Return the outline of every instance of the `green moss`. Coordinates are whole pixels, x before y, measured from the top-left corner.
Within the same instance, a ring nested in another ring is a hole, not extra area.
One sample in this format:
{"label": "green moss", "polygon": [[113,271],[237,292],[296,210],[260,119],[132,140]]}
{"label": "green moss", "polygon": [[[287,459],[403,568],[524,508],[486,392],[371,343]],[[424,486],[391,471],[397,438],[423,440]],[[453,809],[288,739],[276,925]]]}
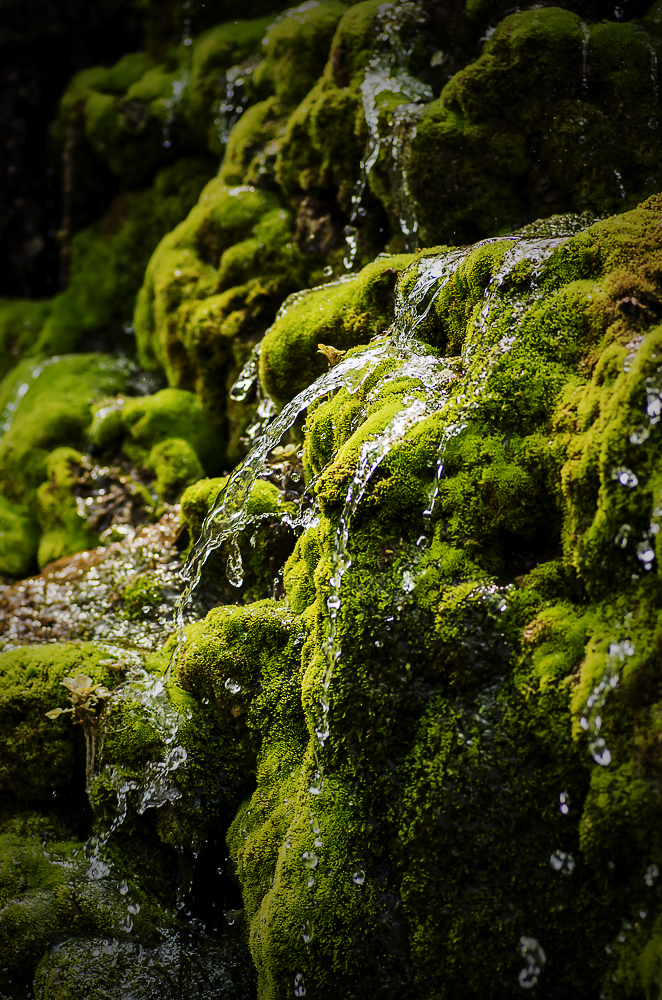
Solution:
{"label": "green moss", "polygon": [[264,340],[260,357],[260,378],[267,392],[280,405],[288,401],[328,368],[328,362],[318,351],[318,344],[323,343],[342,351],[368,341],[386,330],[392,317],[394,285],[398,274],[413,258],[404,255],[381,259],[368,266],[354,280],[315,289],[298,299],[270,329]]}
{"label": "green moss", "polygon": [[0,929],[3,957],[2,986],[6,988],[31,982],[35,967],[50,945],[65,936],[99,934],[126,940],[128,936],[127,912],[135,914],[134,931],[148,944],[157,941],[157,927],[165,928],[171,921],[169,915],[133,883],[129,889],[127,882],[110,884],[95,879],[81,842],[67,841],[49,844],[47,849],[36,837],[24,839],[6,833],[0,837],[1,906]]}
{"label": "green moss", "polygon": [[124,361],[101,354],[79,354],[33,363],[22,361],[5,379],[0,387],[0,410],[6,412],[10,426],[5,430],[0,443],[0,489],[11,503],[24,503],[32,499],[36,488],[48,477],[48,453],[60,446],[84,448],[91,419],[90,402],[124,389],[129,373],[129,367]]}
{"label": "green moss", "polygon": [[148,460],[148,466],[152,468],[156,475],[154,487],[158,496],[168,501],[175,501],[186,487],[199,480],[203,475],[203,469],[194,450],[188,442],[180,438],[169,438],[152,447]]}
{"label": "green moss", "polygon": [[40,332],[49,315],[50,307],[48,302],[28,300],[6,300],[0,300],[0,379],[6,375],[22,356],[29,352],[38,338]]}
{"label": "green moss", "polygon": [[[176,389],[164,389],[151,396],[129,398],[125,400],[122,412],[124,424],[130,435],[131,443],[144,450],[151,449],[171,438],[179,438],[186,442],[204,465],[212,469],[216,461],[215,455],[216,447],[213,429],[208,416],[199,402],[191,393]],[[160,458],[160,451],[154,454],[154,461],[167,463],[167,449]]]}
{"label": "green moss", "polygon": [[357,126],[363,115],[360,87],[366,66],[373,53],[377,31],[375,20],[379,12],[378,0],[366,0],[349,8],[338,23],[323,74],[289,117],[284,139],[280,142],[275,174],[284,191],[291,197],[300,197],[302,193],[317,196],[322,192],[336,191],[338,202],[345,212],[352,213],[351,200],[360,171],[364,137]]}
{"label": "green moss", "polygon": [[123,593],[124,607],[128,617],[133,619],[138,618],[144,613],[145,605],[149,608],[157,606],[162,600],[161,590],[156,580],[148,575],[139,575],[128,583],[124,588]]}
{"label": "green moss", "polygon": [[295,10],[276,20],[269,29],[264,40],[265,54],[278,100],[285,107],[295,105],[301,101],[317,78],[325,62],[338,22],[347,8],[338,0],[322,0],[317,5],[306,10]]}
{"label": "green moss", "polygon": [[31,335],[28,353],[40,352],[54,354],[76,349],[84,336],[94,336],[109,345],[127,338],[125,330],[130,324],[135,299],[150,255],[160,239],[178,223],[194,203],[210,173],[209,166],[204,160],[182,159],[175,164],[160,171],[151,187],[143,191],[120,194],[100,221],[74,235],[71,248],[70,280],[67,289],[52,300],[41,324]]}
{"label": "green moss", "polygon": [[38,543],[37,530],[29,509],[15,505],[0,496],[0,573],[18,577],[26,576],[33,567]]}
{"label": "green moss", "polygon": [[[248,527],[238,531],[236,540],[241,561],[239,580],[235,579],[235,586],[230,586],[226,576],[226,566],[236,561],[236,551],[230,541],[224,542],[217,551],[212,553],[206,571],[217,578],[218,598],[231,604],[239,599],[249,602],[262,599],[280,587],[281,568],[294,547],[294,532],[280,521],[286,513],[291,515],[295,512],[293,504],[284,500],[283,494],[273,483],[257,480],[244,500],[243,509]],[[201,480],[186,490],[181,499],[182,526],[186,528],[189,547],[197,541],[201,533],[203,523],[215,501],[221,496],[228,480],[224,478]]]}
{"label": "green moss", "polygon": [[136,306],[135,323],[141,362],[148,367],[161,367],[172,386],[195,391],[215,421],[219,438],[218,463],[235,462],[244,449],[239,440],[248,421],[250,412],[248,405],[228,401],[229,390],[257,340],[272,321],[283,298],[307,282],[306,260],[293,241],[291,214],[279,207],[276,196],[249,186],[229,188],[216,179],[209,183],[188,218],[161,242],[150,262]]}
{"label": "green moss", "polygon": [[118,679],[103,661],[109,659],[106,652],[90,643],[22,647],[0,654],[0,712],[2,716],[1,738],[2,817],[15,808],[51,808],[62,803],[74,810],[69,819],[75,823],[86,813],[80,802],[84,791],[85,746],[80,727],[73,726],[68,715],[55,720],[46,718],[46,712],[66,704],[66,693],[60,682],[66,676],[85,673],[99,683],[114,687]]}
{"label": "green moss", "polygon": [[37,557],[40,568],[64,556],[95,547],[99,541],[98,536],[88,528],[84,514],[79,512],[72,489],[80,474],[82,458],[80,453],[69,447],[55,448],[48,457],[46,470],[47,478],[37,491],[37,512],[41,533]]}

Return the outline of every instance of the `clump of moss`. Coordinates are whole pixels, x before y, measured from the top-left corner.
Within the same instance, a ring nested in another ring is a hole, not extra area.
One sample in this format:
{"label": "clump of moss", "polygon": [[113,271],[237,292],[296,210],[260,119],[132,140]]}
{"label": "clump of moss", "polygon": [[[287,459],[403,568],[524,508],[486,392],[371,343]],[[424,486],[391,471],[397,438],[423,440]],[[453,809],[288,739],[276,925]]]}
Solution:
{"label": "clump of moss", "polygon": [[120,194],[99,221],[74,234],[71,245],[68,287],[52,299],[38,335],[32,337],[27,353],[55,354],[75,350],[84,338],[96,340],[100,349],[109,350],[117,344],[132,348],[130,327],[135,298],[141,284],[148,259],[160,239],[184,217],[194,203],[211,173],[209,164],[201,159],[184,158],[158,172],[150,188]]}
{"label": "clump of moss", "polygon": [[50,313],[50,304],[46,301],[20,300],[0,299],[0,380],[5,376],[24,354],[29,353],[37,340],[41,330]]}
{"label": "clump of moss", "polygon": [[0,498],[0,574],[19,577],[27,575],[33,566],[38,544],[38,532],[31,512],[28,508],[12,504],[3,497]]}
{"label": "clump of moss", "polygon": [[81,550],[92,548],[99,543],[98,536],[89,529],[84,515],[78,508],[72,489],[80,474],[82,455],[72,448],[60,447],[49,454],[46,468],[47,478],[37,491],[37,514],[41,531],[38,553],[38,562],[41,567],[62,557]]}

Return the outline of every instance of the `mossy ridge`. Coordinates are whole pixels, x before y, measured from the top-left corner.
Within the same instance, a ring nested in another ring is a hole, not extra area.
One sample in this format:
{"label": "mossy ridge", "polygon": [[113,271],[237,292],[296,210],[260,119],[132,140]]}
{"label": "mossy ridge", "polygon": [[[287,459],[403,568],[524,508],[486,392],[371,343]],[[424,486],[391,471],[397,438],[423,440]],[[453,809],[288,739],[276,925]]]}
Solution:
{"label": "mossy ridge", "polygon": [[414,258],[410,255],[383,256],[366,267],[355,278],[312,289],[297,299],[271,327],[263,341],[260,356],[260,377],[264,389],[280,407],[327,370],[328,362],[317,350],[320,342],[342,351],[366,343],[386,330],[393,318],[393,294],[397,277]]}
{"label": "mossy ridge", "polygon": [[[453,279],[459,319],[454,334],[458,351],[467,348],[466,374],[450,365],[450,412],[421,423],[386,457],[359,505],[350,536],[351,567],[346,573],[337,636],[346,654],[335,669],[330,690],[332,730],[324,751],[326,792],[312,798],[308,789],[317,781],[311,747],[293,759],[289,776],[268,776],[233,825],[230,837],[251,918],[251,941],[264,995],[277,995],[298,969],[316,986],[340,996],[361,977],[366,958],[356,928],[374,922],[375,890],[370,875],[388,863],[382,854],[398,809],[389,810],[391,774],[407,773],[418,753],[426,766],[407,794],[413,804],[427,802],[429,749],[442,775],[459,729],[475,727],[475,706],[485,701],[503,747],[496,752],[475,729],[476,750],[467,749],[466,792],[475,804],[490,793],[491,755],[521,758],[520,765],[497,765],[509,802],[514,795],[531,841],[517,861],[540,888],[535,902],[522,896],[503,924],[504,940],[493,938],[490,968],[503,969],[505,996],[517,990],[517,941],[537,924],[569,964],[553,978],[580,976],[587,985],[605,974],[593,958],[609,941],[614,921],[607,914],[580,956],[564,919],[547,914],[564,894],[588,916],[594,906],[600,875],[592,856],[581,857],[578,808],[564,829],[559,794],[581,804],[592,780],[586,746],[571,743],[570,704],[575,675],[601,610],[554,604],[555,597],[580,597],[571,564],[558,563],[563,505],[559,480],[567,439],[549,456],[548,433],[556,412],[563,407],[562,387],[583,384],[578,374],[588,351],[591,368],[623,331],[593,324],[592,297],[609,296],[619,264],[628,259],[631,281],[638,281],[637,247],[659,221],[659,206],[653,199],[641,209],[570,238],[536,274],[522,261],[509,271],[484,329],[476,323],[487,286],[503,264],[504,247],[478,248]],[[294,609],[305,614],[311,630],[303,648],[302,694],[309,733],[315,728],[324,659],[318,652],[325,636],[325,609],[336,516],[355,470],[361,442],[386,426],[405,393],[410,399],[423,391],[412,376],[397,380],[398,359],[383,366],[352,395],[343,389],[309,416],[306,450],[309,473],[327,467],[318,485],[323,520],[300,539],[284,573]],[[472,917],[445,915],[441,923],[428,916],[433,883],[412,863],[403,842],[401,868],[391,869],[378,890],[405,896],[414,927],[411,953],[394,950],[402,970],[411,958],[419,972],[391,978],[387,989],[414,989],[416,975],[465,982],[477,926],[491,926],[510,892],[504,883],[476,902]],[[362,856],[329,865],[352,892],[351,867],[361,864],[367,889],[355,912],[338,881],[331,889],[320,856],[314,870],[323,906],[311,907],[304,855],[312,849],[306,820],[333,795],[334,843],[343,844],[344,831],[364,814],[382,825],[378,836],[365,835]],[[428,549],[414,547],[441,428],[471,396],[476,398],[469,425],[450,442]],[[558,850],[580,858],[588,873],[578,891],[560,877],[547,860]],[[517,576],[510,550],[534,545],[523,562],[538,569],[525,578],[523,590],[495,586],[494,575]],[[493,351],[510,331],[515,307],[524,350]],[[525,360],[535,376],[515,410],[509,403]],[[313,960],[300,937],[309,918],[322,929]],[[484,968],[472,963],[475,990],[488,989]],[[425,742],[427,704],[438,750]],[[540,521],[551,490],[556,499],[549,523]],[[430,818],[422,820],[421,844],[429,845]],[[512,832],[502,850],[517,852],[518,834]],[[393,916],[388,933],[399,937],[404,926]],[[336,922],[340,897],[347,922],[343,931]],[[499,803],[493,806],[500,838],[504,829]],[[520,740],[522,730],[535,735],[534,748]],[[484,482],[479,489],[469,472],[472,466]],[[485,475],[505,499],[497,503]],[[602,247],[603,267],[590,248]],[[342,812],[343,794],[355,805]],[[654,803],[645,821],[657,822]],[[574,307],[557,308],[564,295]],[[584,316],[575,320],[578,296]],[[548,789],[540,804],[533,792]],[[481,371],[485,388],[475,393]],[[503,451],[504,430],[511,440]]]}

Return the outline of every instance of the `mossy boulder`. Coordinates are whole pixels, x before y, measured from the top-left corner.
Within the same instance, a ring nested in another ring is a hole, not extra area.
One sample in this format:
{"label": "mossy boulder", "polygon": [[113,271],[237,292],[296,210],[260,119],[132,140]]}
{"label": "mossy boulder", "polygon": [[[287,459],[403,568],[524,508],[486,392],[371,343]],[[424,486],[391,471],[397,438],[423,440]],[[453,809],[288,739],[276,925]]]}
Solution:
{"label": "mossy boulder", "polygon": [[[653,78],[660,41],[659,25],[653,19],[627,23],[603,22],[588,26],[576,13],[556,7],[525,11],[505,17],[491,34],[480,57],[455,74],[437,99],[429,104],[418,121],[406,164],[407,179],[421,222],[420,238],[427,243],[445,242],[459,244],[504,231],[553,212],[592,210],[600,214],[632,207],[660,184],[656,166],[660,141]],[[439,196],[438,178],[443,175],[445,195]],[[472,193],[458,199],[458,191]],[[608,158],[599,154],[609,147]]]}
{"label": "mossy boulder", "polygon": [[294,241],[292,215],[280,206],[277,196],[249,186],[227,188],[218,178],[209,183],[188,218],[162,241],[150,261],[136,307],[135,322],[140,360],[146,367],[164,370],[170,386],[195,392],[216,423],[219,439],[219,463],[235,462],[243,450],[239,439],[249,419],[249,407],[229,400],[229,391],[256,342],[272,321],[284,297],[308,282],[308,263]]}
{"label": "mossy boulder", "polygon": [[132,367],[124,360],[101,354],[78,354],[51,358],[36,362],[23,361],[3,381],[0,391],[0,408],[5,415],[4,430],[0,444],[0,489],[10,502],[20,503],[30,499],[36,489],[47,477],[48,454],[58,446],[85,448],[87,433],[92,417],[89,403],[125,389]]}
{"label": "mossy boulder", "polygon": [[[283,572],[288,601],[220,609],[189,629],[179,666],[179,681],[199,698],[215,698],[220,715],[253,737],[258,787],[232,823],[228,840],[242,886],[261,997],[287,996],[295,989],[346,998],[368,982],[386,996],[462,991],[508,997],[533,981],[546,991],[602,989],[616,998],[622,984],[654,981],[656,897],[647,891],[659,866],[657,765],[634,747],[652,746],[658,698],[632,713],[655,670],[659,608],[655,523],[658,401],[655,381],[660,201],[654,197],[631,213],[601,222],[557,220],[537,237],[531,231],[471,248],[419,253],[400,277],[393,341],[383,337],[352,353],[364,371],[308,412],[303,461],[319,503],[319,522],[302,534]],[[628,913],[647,912],[640,939],[619,938],[624,897]],[[279,636],[285,652],[272,662],[268,635]],[[591,462],[596,471],[572,478],[573,462]],[[575,917],[586,930],[578,942]]]}

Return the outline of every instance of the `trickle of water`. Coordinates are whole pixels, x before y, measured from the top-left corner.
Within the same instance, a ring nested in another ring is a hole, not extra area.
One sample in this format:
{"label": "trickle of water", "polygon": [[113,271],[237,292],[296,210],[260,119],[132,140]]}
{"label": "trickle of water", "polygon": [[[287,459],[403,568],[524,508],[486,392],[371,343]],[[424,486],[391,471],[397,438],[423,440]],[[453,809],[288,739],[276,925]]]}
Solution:
{"label": "trickle of water", "polygon": [[324,780],[322,773],[318,769],[314,774],[310,782],[308,790],[310,794],[319,795],[323,792]]}
{"label": "trickle of water", "polygon": [[639,26],[635,26],[635,32],[639,37],[643,46],[648,52],[650,57],[651,71],[650,77],[651,81],[652,110],[648,125],[651,130],[656,130],[658,126],[657,112],[658,100],[658,64],[657,51],[649,34]]}
{"label": "trickle of water", "polygon": [[225,74],[224,94],[215,109],[216,115],[214,119],[220,144],[225,147],[232,129],[243,113],[248,103],[248,89],[246,85],[247,78],[252,74],[255,64],[250,61],[243,64],[230,67]]}
{"label": "trickle of water", "polygon": [[522,988],[529,989],[536,985],[546,962],[546,956],[544,950],[536,939],[530,936],[521,936],[519,943],[519,947],[520,953],[525,960],[526,964],[520,971],[518,977],[519,984]]}
{"label": "trickle of water", "polygon": [[612,762],[612,756],[604,738],[599,735],[603,722],[603,708],[609,695],[617,686],[619,682],[619,665],[623,663],[627,657],[633,656],[635,651],[634,647],[628,638],[619,642],[611,643],[608,649],[606,670],[601,680],[593,689],[587,700],[585,710],[580,720],[581,727],[593,738],[589,744],[589,750],[595,762],[601,766],[606,767]]}
{"label": "trickle of water", "polygon": [[189,73],[186,67],[177,79],[173,80],[172,85],[172,94],[169,98],[162,100],[166,110],[166,116],[163,121],[162,126],[162,144],[164,148],[169,148],[172,146],[171,129],[175,119],[177,109],[182,100],[188,86],[189,78]]}
{"label": "trickle of water", "polygon": [[622,180],[622,176],[620,172],[616,169],[614,169],[614,174],[616,178],[620,193],[622,198],[626,198],[626,192]]}
{"label": "trickle of water", "polygon": [[[394,166],[390,172],[394,198],[399,209],[401,230],[411,250],[418,227],[406,171],[401,161],[405,139],[411,141],[423,106],[431,101],[434,95],[430,87],[410,74],[407,68],[412,49],[404,46],[401,31],[406,20],[423,21],[420,11],[412,2],[398,5],[384,5],[378,20],[381,29],[377,39],[377,48],[367,67],[361,89],[363,108],[369,135],[368,147],[361,163],[359,180],[352,195],[350,221],[344,232],[349,252],[344,261],[345,268],[352,269],[356,260],[358,230],[357,225],[362,213],[362,203],[370,174],[377,161],[380,149],[387,148]],[[384,139],[380,133],[378,97],[385,93],[401,95],[403,100],[391,115],[389,135]]]}
{"label": "trickle of water", "polygon": [[[297,419],[312,403],[340,387],[355,392],[389,351],[388,345],[382,344],[367,349],[360,354],[344,359],[295,397],[268,426],[257,440],[252,450],[242,465],[234,471],[207,515],[200,537],[192,549],[181,575],[185,584],[177,609],[177,620],[181,629],[184,623],[183,611],[199,581],[203,566],[211,553],[229,538],[235,537],[251,523],[245,507],[253,486],[258,477],[267,471],[266,458]],[[293,526],[297,520],[289,520]]]}
{"label": "trickle of water", "polygon": [[587,67],[588,47],[590,35],[589,28],[584,22],[580,22],[580,28],[582,39],[582,95],[586,96],[587,90]]}
{"label": "trickle of water", "polygon": [[312,870],[316,868],[319,862],[317,857],[314,852],[310,851],[305,851],[302,855],[302,862],[305,869]]}
{"label": "trickle of water", "polygon": [[238,401],[244,401],[250,391],[257,381],[258,375],[259,359],[262,347],[261,342],[254,347],[248,360],[243,367],[237,379],[231,388],[229,394],[231,399]]}

